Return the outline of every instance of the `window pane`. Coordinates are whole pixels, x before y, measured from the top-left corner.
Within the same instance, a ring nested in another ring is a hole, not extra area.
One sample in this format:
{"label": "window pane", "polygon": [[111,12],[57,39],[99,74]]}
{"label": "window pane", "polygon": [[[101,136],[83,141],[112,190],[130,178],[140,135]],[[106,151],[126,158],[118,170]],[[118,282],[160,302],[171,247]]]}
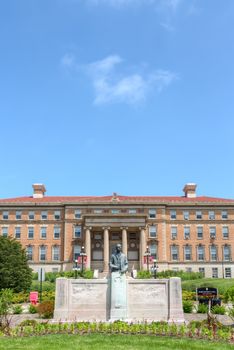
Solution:
{"label": "window pane", "polygon": [[171,259],[174,260],[178,260],[178,246],[171,246]]}
{"label": "window pane", "polygon": [[156,238],[156,233],[157,229],[156,231],[156,226],[149,226],[149,233],[151,238]]}
{"label": "window pane", "polygon": [[203,227],[202,226],[198,226],[197,229],[197,237],[198,239],[202,239],[203,237]]}
{"label": "window pane", "polygon": [[75,226],[74,229],[74,238],[81,238],[81,226]]}
{"label": "window pane", "polygon": [[47,236],[47,227],[41,227],[40,230],[40,234],[41,238],[45,239]]}

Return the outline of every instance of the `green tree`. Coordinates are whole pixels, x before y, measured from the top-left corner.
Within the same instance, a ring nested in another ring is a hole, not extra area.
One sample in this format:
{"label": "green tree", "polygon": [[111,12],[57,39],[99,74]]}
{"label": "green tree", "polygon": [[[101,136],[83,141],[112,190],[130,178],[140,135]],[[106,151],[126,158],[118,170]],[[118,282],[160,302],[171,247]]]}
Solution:
{"label": "green tree", "polygon": [[24,291],[29,289],[31,284],[32,278],[32,271],[28,265],[25,249],[22,248],[21,244],[14,239],[0,236],[0,289],[10,288],[16,292]]}

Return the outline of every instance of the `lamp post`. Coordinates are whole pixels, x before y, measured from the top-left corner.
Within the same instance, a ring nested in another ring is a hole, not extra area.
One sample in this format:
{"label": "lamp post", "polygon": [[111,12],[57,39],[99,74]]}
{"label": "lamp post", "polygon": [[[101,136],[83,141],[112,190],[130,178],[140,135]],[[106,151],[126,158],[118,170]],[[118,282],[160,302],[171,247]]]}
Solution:
{"label": "lamp post", "polygon": [[80,254],[81,258],[81,276],[83,276],[84,266],[84,259],[87,255],[85,252],[84,245],[83,247],[82,245]]}
{"label": "lamp post", "polygon": [[153,261],[152,271],[154,276],[154,279],[156,279],[157,271],[158,268],[157,261],[155,258]]}
{"label": "lamp post", "polygon": [[146,256],[147,267],[147,271],[149,271],[149,261],[150,253],[149,246],[147,246],[144,256],[145,258]]}
{"label": "lamp post", "polygon": [[75,259],[74,261],[75,265],[73,267],[73,271],[75,271],[75,279],[79,278],[78,277],[78,272],[80,269],[78,265],[78,259]]}

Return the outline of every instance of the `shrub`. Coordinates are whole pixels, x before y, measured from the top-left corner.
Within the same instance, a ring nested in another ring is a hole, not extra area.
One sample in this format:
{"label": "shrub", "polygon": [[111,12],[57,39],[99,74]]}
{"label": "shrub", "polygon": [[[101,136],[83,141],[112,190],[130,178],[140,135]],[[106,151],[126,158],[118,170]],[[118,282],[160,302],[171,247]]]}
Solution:
{"label": "shrub", "polygon": [[13,305],[12,312],[13,310],[13,314],[21,314],[23,311],[23,309],[21,305],[15,305],[14,307]]}
{"label": "shrub", "polygon": [[196,293],[194,292],[182,291],[182,299],[185,300],[195,300],[196,298]]}
{"label": "shrub", "polygon": [[224,300],[226,301],[230,301],[234,302],[234,286],[229,288],[228,288],[225,293],[224,296]]}
{"label": "shrub", "polygon": [[[55,289],[55,283],[52,283],[48,281],[46,281],[42,283],[42,288],[43,292],[48,291],[54,291]],[[31,287],[31,291],[39,291],[40,289],[40,282],[38,281],[32,281]]]}
{"label": "shrub", "polygon": [[42,318],[51,318],[53,317],[54,307],[54,302],[50,301],[45,301],[38,305],[37,310],[39,314]]}
{"label": "shrub", "polygon": [[30,314],[34,314],[37,313],[37,306],[36,306],[32,304],[31,303],[28,310]]}
{"label": "shrub", "polygon": [[199,304],[197,309],[197,313],[207,313],[208,311],[208,305],[204,304]]}
{"label": "shrub", "polygon": [[29,320],[24,320],[18,325],[22,327],[27,326],[35,326],[37,323],[37,321],[32,319],[33,320],[27,319]]}
{"label": "shrub", "polygon": [[149,272],[151,271],[144,270],[141,270],[137,271],[137,278],[140,279],[147,279],[152,277],[151,273]]}
{"label": "shrub", "polygon": [[10,326],[11,320],[10,311],[12,304],[13,293],[12,290],[8,289],[5,289],[0,292],[0,330],[2,330],[8,332],[10,328]]}
{"label": "shrub", "polygon": [[87,279],[92,279],[93,277],[93,271],[91,270],[85,270],[83,274],[83,277]]}
{"label": "shrub", "polygon": [[217,314],[224,315],[226,310],[225,311],[225,307],[224,306],[216,305],[212,307],[211,311],[213,314]]}
{"label": "shrub", "polygon": [[7,237],[0,236],[0,283],[1,289],[5,289],[9,288],[16,292],[18,292],[29,289],[31,284],[32,278],[32,271],[29,267],[25,249],[22,248],[21,244],[14,239]]}
{"label": "shrub", "polygon": [[13,304],[18,304],[27,302],[29,297],[29,294],[25,292],[21,292],[17,293],[13,293],[13,298],[12,300]]}
{"label": "shrub", "polygon": [[182,281],[183,280],[191,280],[202,279],[204,275],[198,272],[188,272],[181,270],[177,271],[171,270],[164,270],[166,271],[158,272],[157,274],[158,278],[163,278],[176,277],[180,277]]}
{"label": "shrub", "polygon": [[192,313],[193,309],[193,302],[189,300],[183,300],[183,309],[184,313]]}

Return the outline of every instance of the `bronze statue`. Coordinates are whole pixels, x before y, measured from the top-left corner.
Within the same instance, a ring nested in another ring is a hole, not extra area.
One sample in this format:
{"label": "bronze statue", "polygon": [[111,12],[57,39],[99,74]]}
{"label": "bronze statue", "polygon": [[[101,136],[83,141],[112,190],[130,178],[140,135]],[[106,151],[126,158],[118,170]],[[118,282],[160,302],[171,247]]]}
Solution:
{"label": "bronze statue", "polygon": [[118,271],[123,274],[127,272],[128,268],[128,261],[126,255],[121,251],[122,249],[121,244],[117,244],[116,247],[115,252],[111,257],[110,266],[111,272],[116,272]]}

